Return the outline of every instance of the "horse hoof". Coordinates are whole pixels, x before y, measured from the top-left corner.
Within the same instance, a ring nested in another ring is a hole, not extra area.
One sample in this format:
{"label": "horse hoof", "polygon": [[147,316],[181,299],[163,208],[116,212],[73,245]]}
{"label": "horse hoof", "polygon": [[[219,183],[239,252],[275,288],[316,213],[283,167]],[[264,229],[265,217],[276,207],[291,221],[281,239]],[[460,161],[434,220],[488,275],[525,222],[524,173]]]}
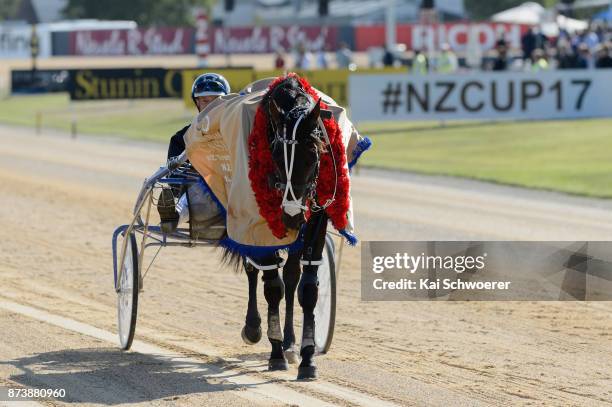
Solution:
{"label": "horse hoof", "polygon": [[300,366],[299,368],[298,366],[298,371],[297,380],[314,380],[318,378],[317,370],[317,366]]}
{"label": "horse hoof", "polygon": [[270,371],[284,371],[288,370],[288,367],[287,360],[283,359],[271,359],[269,360],[268,369]]}
{"label": "horse hoof", "polygon": [[254,328],[247,325],[245,325],[241,332],[241,336],[244,342],[249,345],[253,345],[257,343],[261,340],[262,334],[261,327]]}
{"label": "horse hoof", "polygon": [[287,360],[289,364],[297,364],[299,360],[299,355],[297,349],[293,346],[289,348],[284,350],[284,353]]}

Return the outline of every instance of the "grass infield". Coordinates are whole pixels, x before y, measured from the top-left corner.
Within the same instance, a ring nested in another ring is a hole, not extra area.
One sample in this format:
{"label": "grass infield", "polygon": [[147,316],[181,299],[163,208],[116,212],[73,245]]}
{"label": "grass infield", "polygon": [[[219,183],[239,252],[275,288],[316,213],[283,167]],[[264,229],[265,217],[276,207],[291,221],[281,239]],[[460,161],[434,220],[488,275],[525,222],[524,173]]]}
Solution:
{"label": "grass infield", "polygon": [[[441,127],[439,123],[367,123],[359,126],[360,132],[372,138],[374,145],[362,158],[361,165],[430,174],[454,176],[596,197],[612,198],[612,119],[593,120],[466,123],[453,122]],[[139,139],[165,141],[192,119],[196,112],[185,109],[182,100],[115,101],[70,103],[66,94],[14,97],[0,100],[0,123],[35,126],[37,112],[41,112],[42,127],[70,130],[72,119],[76,119],[78,133],[111,135]]]}
{"label": "grass infield", "polygon": [[195,108],[191,111],[187,110],[181,100],[162,99],[152,100],[133,100],[70,102],[68,94],[50,94],[44,95],[10,97],[0,101],[0,123],[30,126],[35,126],[37,113],[40,113],[42,127],[71,131],[72,119],[76,120],[77,134],[92,134],[117,136],[144,140],[163,141],[168,140],[177,131],[189,123],[197,112]]}
{"label": "grass infield", "polygon": [[508,122],[486,123],[452,123],[444,127],[434,124],[428,127],[423,124],[372,124],[358,127],[362,134],[370,135],[375,145],[364,156],[362,164],[375,167],[470,178],[507,184],[558,191],[585,196],[612,198],[612,119],[584,120]]}

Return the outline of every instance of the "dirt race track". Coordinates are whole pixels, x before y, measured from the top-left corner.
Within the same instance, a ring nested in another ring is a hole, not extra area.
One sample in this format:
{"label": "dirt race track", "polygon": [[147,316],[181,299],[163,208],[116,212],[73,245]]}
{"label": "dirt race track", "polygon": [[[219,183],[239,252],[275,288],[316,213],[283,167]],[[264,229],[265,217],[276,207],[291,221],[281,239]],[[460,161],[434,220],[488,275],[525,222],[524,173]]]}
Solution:
{"label": "dirt race track", "polygon": [[[141,297],[134,352],[122,353],[117,349],[115,295],[112,285],[111,234],[115,227],[126,222],[143,179],[163,162],[164,146],[98,138],[70,139],[61,133],[36,136],[28,129],[0,127],[0,236],[0,387],[66,388],[67,399],[40,404],[114,405],[128,403],[143,405],[345,405],[382,406],[392,405],[447,406],[513,405],[598,406],[612,405],[612,303],[548,302],[366,302],[360,301],[359,248],[345,248],[340,278],[336,334],[329,354],[318,358],[321,379],[317,382],[295,382],[296,367],[285,373],[265,373],[268,345],[265,340],[250,348],[239,337],[247,301],[246,276],[219,268],[218,254],[209,249],[165,248],[145,280],[145,290]],[[608,240],[612,237],[612,213],[609,203],[457,180],[363,171],[354,178],[353,188],[359,237],[363,240],[495,239]]]}

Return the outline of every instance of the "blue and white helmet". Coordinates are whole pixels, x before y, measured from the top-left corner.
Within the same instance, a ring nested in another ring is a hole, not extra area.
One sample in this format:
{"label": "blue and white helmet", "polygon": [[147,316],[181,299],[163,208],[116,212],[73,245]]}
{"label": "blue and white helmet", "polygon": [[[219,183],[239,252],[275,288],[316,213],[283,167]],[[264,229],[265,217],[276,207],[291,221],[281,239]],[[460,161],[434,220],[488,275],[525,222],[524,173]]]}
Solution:
{"label": "blue and white helmet", "polygon": [[223,76],[215,73],[204,73],[196,78],[193,84],[191,94],[195,104],[195,97],[208,96],[220,96],[229,94],[231,90],[229,83]]}

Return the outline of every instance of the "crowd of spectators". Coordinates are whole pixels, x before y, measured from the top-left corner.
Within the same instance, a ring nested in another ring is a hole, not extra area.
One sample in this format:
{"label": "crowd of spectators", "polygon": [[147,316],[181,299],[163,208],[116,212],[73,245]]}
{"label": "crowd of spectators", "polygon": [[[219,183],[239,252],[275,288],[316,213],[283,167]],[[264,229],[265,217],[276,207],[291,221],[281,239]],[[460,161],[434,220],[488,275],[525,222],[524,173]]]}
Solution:
{"label": "crowd of spectators", "polygon": [[[497,71],[530,71],[535,72],[558,69],[599,69],[612,68],[612,26],[594,25],[587,30],[571,34],[561,29],[557,37],[549,38],[536,28],[528,29],[521,39],[521,50],[512,50],[509,43],[503,36],[496,42],[495,49],[492,54],[486,55],[476,65],[468,63],[465,54],[460,60],[446,43],[441,48],[438,52],[425,52],[421,50],[415,50],[409,63],[412,74],[441,73],[451,73],[462,70],[479,69]],[[390,66],[394,64],[389,51],[385,50],[385,56],[382,61],[384,66]]]}
{"label": "crowd of spectators", "polygon": [[511,70],[531,70],[536,71],[554,69],[571,69],[612,68],[612,27],[601,25],[593,25],[590,29],[572,34],[562,30],[557,38],[549,38],[536,29],[529,29],[521,38],[521,54],[519,58],[510,56],[507,42],[502,37],[496,44],[496,57],[486,68],[498,71]]}
{"label": "crowd of spectators", "polygon": [[300,70],[325,69],[331,68],[346,69],[355,69],[356,67],[353,58],[353,53],[347,44],[343,42],[339,44],[338,49],[334,52],[324,48],[314,52],[310,50],[303,44],[298,44],[293,55],[294,66],[288,66],[287,57],[282,50],[278,50],[275,55],[274,65],[276,69],[286,69],[290,68]]}
{"label": "crowd of spectators", "polygon": [[[536,72],[557,69],[589,69],[612,68],[612,26],[594,25],[587,30],[571,34],[561,29],[557,37],[548,37],[536,28],[529,29],[521,36],[521,49],[511,49],[510,44],[505,38],[500,37],[493,50],[475,62],[468,60],[467,52],[457,55],[448,44],[443,44],[438,51],[415,49],[400,53],[383,47],[374,61],[370,66],[399,67],[406,65],[412,74],[445,73],[476,69],[499,71],[531,71]],[[341,43],[336,51],[325,49],[313,52],[300,43],[293,52],[293,65],[289,65],[285,54],[281,51],[276,52],[274,64],[277,69],[292,69],[305,70],[335,68],[342,69],[356,69],[352,51],[346,43]]]}

